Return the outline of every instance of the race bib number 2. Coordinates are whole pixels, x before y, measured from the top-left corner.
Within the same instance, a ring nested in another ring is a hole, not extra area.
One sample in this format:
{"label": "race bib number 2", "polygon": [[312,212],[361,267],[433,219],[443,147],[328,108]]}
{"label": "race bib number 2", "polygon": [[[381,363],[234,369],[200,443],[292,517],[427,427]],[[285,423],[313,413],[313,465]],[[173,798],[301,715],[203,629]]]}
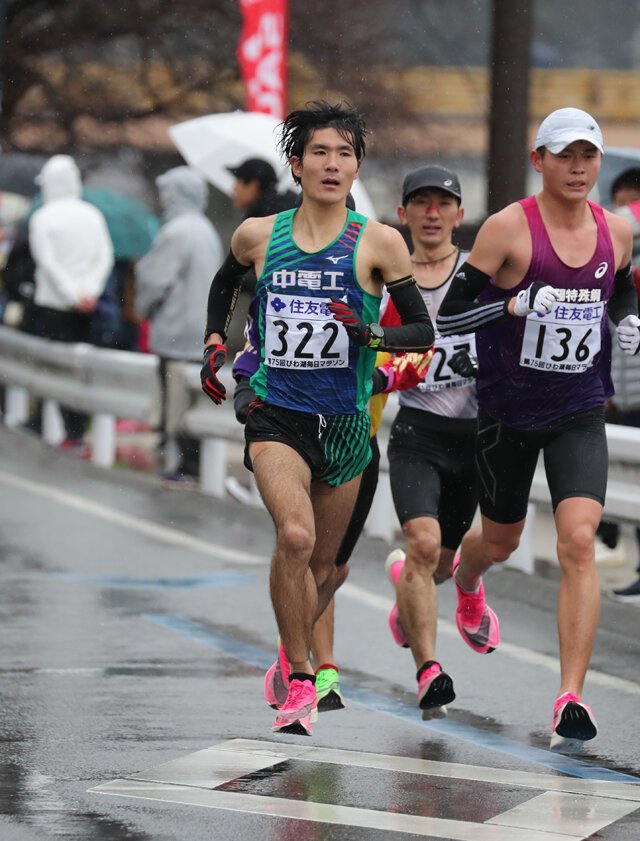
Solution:
{"label": "race bib number 2", "polygon": [[335,320],[327,307],[328,300],[292,295],[284,295],[268,292],[265,316],[265,364],[271,367],[288,368],[298,370],[348,367],[349,362],[349,340],[344,327]]}
{"label": "race bib number 2", "polygon": [[557,304],[548,315],[543,316],[533,313],[527,316],[520,360],[520,366],[546,371],[566,373],[582,373],[592,366],[595,357],[601,349],[601,323],[605,306],[601,303],[575,303],[573,304]]}
{"label": "race bib number 2", "polygon": [[423,382],[418,384],[418,390],[422,392],[432,392],[455,388],[462,388],[475,383],[475,378],[465,378],[454,372],[449,365],[450,360],[459,350],[464,350],[475,356],[475,337],[472,335],[443,337],[437,334],[436,339],[436,344],[433,351],[433,358]]}

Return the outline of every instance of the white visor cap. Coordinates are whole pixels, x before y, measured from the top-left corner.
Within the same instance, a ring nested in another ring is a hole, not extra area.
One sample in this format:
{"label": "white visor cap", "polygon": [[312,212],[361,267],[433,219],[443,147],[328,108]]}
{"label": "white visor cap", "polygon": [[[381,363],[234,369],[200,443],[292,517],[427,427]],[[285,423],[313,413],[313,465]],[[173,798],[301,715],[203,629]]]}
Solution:
{"label": "white visor cap", "polygon": [[602,133],[595,119],[585,111],[569,107],[554,111],[543,120],[538,130],[535,142],[535,148],[537,149],[543,146],[554,154],[558,154],[574,141],[584,140],[593,144],[604,155],[604,146]]}

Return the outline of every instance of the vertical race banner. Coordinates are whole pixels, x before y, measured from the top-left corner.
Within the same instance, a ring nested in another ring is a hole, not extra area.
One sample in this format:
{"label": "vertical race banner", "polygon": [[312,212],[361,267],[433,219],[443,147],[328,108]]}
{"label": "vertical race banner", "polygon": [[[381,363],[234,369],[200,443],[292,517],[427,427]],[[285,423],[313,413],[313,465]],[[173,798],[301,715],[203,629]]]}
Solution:
{"label": "vertical race banner", "polygon": [[243,17],[243,25],[237,53],[245,87],[247,111],[267,113],[281,119],[285,117],[286,99],[287,18],[287,0],[238,0]]}

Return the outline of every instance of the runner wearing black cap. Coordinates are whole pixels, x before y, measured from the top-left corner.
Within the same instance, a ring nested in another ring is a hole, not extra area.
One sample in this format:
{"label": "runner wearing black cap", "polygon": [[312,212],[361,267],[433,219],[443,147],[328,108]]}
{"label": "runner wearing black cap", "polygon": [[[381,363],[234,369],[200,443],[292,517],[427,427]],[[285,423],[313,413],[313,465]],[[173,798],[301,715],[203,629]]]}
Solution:
{"label": "runner wearing black cap", "polygon": [[[477,502],[474,456],[477,404],[475,395],[474,336],[467,334],[444,337],[436,335],[433,361],[423,382],[399,395],[400,409],[392,427],[388,450],[391,485],[396,511],[406,538],[406,550],[396,549],[387,557],[386,568],[397,591],[397,600],[388,619],[396,644],[410,648],[417,668],[418,702],[425,719],[444,717],[447,705],[455,698],[452,681],[435,659],[436,631],[438,605],[435,584],[451,577],[454,554],[471,523]],[[404,181],[398,219],[409,228],[413,242],[412,263],[418,286],[433,322],[457,268],[466,260],[467,254],[452,243],[452,235],[463,219],[458,175],[440,166],[429,165],[410,172]]]}

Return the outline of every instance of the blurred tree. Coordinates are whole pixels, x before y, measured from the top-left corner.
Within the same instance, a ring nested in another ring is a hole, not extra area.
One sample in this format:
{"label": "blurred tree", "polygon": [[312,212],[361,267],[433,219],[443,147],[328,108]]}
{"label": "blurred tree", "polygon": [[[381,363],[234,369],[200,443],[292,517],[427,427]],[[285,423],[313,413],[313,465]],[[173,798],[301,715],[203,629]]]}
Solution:
{"label": "blurred tree", "polygon": [[46,128],[48,147],[58,149],[76,147],[88,123],[107,124],[146,119],[157,115],[172,116],[202,112],[204,103],[216,103],[221,111],[240,106],[243,98],[234,55],[241,20],[235,0],[129,0],[125,4],[101,3],[90,0],[6,0],[6,45],[2,60],[3,91],[2,136],[5,147],[31,147],[29,134]]}

